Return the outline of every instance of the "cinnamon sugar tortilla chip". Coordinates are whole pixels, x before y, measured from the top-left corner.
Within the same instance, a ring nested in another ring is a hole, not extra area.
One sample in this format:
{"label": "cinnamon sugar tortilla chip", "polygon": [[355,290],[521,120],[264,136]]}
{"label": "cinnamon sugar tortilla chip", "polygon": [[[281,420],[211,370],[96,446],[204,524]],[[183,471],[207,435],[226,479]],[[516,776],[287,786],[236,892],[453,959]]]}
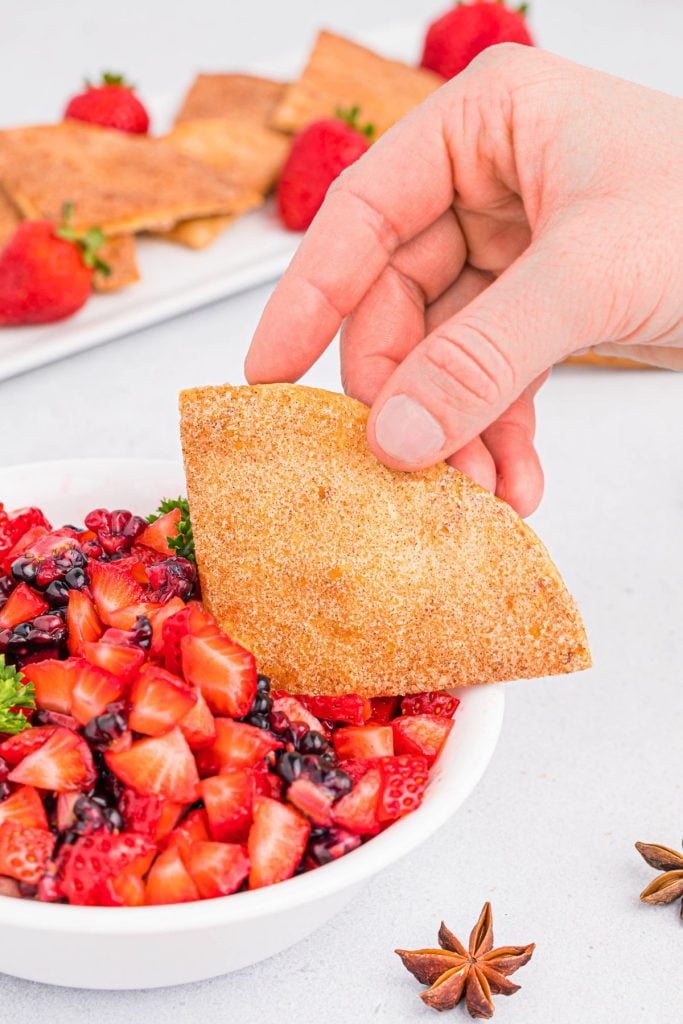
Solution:
{"label": "cinnamon sugar tortilla chip", "polygon": [[207,167],[178,152],[162,140],[139,136],[73,121],[58,124],[12,129],[0,132],[0,181],[23,216],[59,220],[64,202],[70,201],[75,204],[74,223],[77,227],[99,226],[109,235],[129,234],[144,229],[165,228],[190,217],[238,213],[260,203],[260,196],[251,189],[233,184]]}
{"label": "cinnamon sugar tortilla chip", "polygon": [[318,36],[307,65],[300,78],[287,88],[271,119],[272,126],[284,131],[293,132],[299,131],[315,119],[334,115],[339,108],[348,109],[357,105],[360,109],[360,122],[374,125],[376,134],[380,135],[438,88],[445,80],[432,72],[387,59],[349,40],[323,30]]}
{"label": "cinnamon sugar tortilla chip", "polygon": [[341,395],[290,384],[247,387],[210,387],[182,392],[180,400],[182,443],[203,599],[224,629],[254,652],[260,669],[285,690],[317,694],[355,692],[371,695],[406,693],[576,671],[590,666],[587,640],[578,610],[542,543],[510,507],[444,463],[421,473],[399,473],[382,466],[372,454],[365,439],[367,408]]}
{"label": "cinnamon sugar tortilla chip", "polygon": [[210,246],[237,218],[236,214],[216,217],[198,218],[180,222],[172,228],[163,232],[154,232],[155,237],[181,244],[191,249],[200,250]]}
{"label": "cinnamon sugar tortilla chip", "polygon": [[98,252],[98,256],[109,266],[111,273],[107,276],[96,271],[93,277],[93,287],[96,292],[109,292],[119,290],[136,282],[140,279],[136,255],[136,243],[133,235],[124,235],[108,239]]}
{"label": "cinnamon sugar tortilla chip", "polygon": [[199,74],[188,91],[176,119],[176,124],[184,121],[217,117],[240,118],[255,124],[267,124],[285,89],[286,84],[250,75],[230,73],[226,74]]}
{"label": "cinnamon sugar tortilla chip", "polygon": [[273,188],[292,143],[288,136],[260,124],[234,118],[212,118],[184,122],[178,125],[165,137],[165,141],[179,151],[221,173],[227,174],[232,182],[265,194]]}
{"label": "cinnamon sugar tortilla chip", "polygon": [[590,351],[570,356],[564,361],[568,364],[581,364],[605,367],[628,369],[638,368],[636,369],[653,368],[652,366],[630,359],[603,355]]}
{"label": "cinnamon sugar tortilla chip", "polygon": [[4,246],[14,232],[20,221],[20,216],[15,206],[1,187],[0,189],[0,247]]}

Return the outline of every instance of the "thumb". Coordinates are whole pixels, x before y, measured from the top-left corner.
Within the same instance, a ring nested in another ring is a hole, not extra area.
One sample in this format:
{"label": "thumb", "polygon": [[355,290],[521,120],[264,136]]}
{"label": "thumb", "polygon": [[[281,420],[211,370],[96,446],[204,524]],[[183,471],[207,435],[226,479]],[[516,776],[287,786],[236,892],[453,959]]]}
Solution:
{"label": "thumb", "polygon": [[428,335],[392,373],[374,402],[368,424],[369,443],[379,459],[394,469],[422,469],[456,453],[495,421],[538,375],[577,348],[589,343],[590,319],[584,312],[590,305],[583,274],[573,274],[570,261],[535,243],[478,297]]}

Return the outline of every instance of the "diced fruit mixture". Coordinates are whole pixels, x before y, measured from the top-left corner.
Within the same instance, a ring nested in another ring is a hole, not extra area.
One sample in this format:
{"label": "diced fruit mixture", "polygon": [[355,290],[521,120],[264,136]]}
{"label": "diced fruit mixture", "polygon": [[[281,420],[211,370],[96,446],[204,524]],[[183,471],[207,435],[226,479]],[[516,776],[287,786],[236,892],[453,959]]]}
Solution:
{"label": "diced fruit mixture", "polygon": [[330,697],[291,695],[275,688],[258,670],[253,655],[221,630],[201,604],[187,501],[165,499],[157,513],[145,519],[125,510],[94,509],[82,524],[53,527],[39,509],[31,507],[8,513],[0,504],[0,895],[92,906],[132,906],[195,901],[266,886],[333,861],[351,851],[420,805],[434,764],[452,727],[458,700],[445,692],[370,700],[355,694]]}

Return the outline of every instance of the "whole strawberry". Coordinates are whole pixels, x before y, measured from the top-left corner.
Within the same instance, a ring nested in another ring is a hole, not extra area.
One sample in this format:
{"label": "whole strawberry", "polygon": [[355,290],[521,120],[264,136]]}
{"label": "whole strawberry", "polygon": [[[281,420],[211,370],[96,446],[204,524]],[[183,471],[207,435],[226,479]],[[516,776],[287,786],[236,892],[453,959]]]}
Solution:
{"label": "whole strawberry", "polygon": [[93,270],[108,274],[110,269],[97,258],[97,251],[105,239],[100,229],[93,229],[79,236],[69,224],[71,209],[65,206],[65,222],[60,228],[48,221],[23,221],[0,253],[0,326],[11,326],[48,323],[70,316],[83,306],[92,291]]}
{"label": "whole strawberry", "polygon": [[280,214],[285,226],[292,230],[306,230],[322,204],[329,187],[344,169],[352,164],[368,150],[373,132],[371,124],[359,128],[357,121],[359,109],[355,107],[347,112],[339,111],[337,117],[320,120],[312,123],[297,135],[280,177],[277,193],[277,201]]}
{"label": "whole strawberry", "polygon": [[149,128],[149,116],[144,106],[136,96],[132,85],[128,84],[122,76],[104,72],[100,85],[93,85],[86,81],[86,89],[70,100],[65,110],[64,117],[88,122],[134,134],[146,134]]}
{"label": "whole strawberry", "polygon": [[515,10],[505,6],[504,0],[477,0],[468,4],[460,3],[430,25],[426,35],[420,66],[438,73],[449,79],[461,72],[483,50],[498,43],[511,42],[533,46],[534,42],[528,30],[525,19],[527,5],[523,4]]}

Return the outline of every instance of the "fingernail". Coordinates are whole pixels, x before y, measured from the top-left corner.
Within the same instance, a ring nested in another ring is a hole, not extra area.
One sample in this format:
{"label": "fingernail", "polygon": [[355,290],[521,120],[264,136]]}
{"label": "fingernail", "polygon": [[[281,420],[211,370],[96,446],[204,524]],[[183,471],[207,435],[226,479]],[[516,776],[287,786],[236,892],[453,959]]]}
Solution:
{"label": "fingernail", "polygon": [[398,395],[390,398],[380,411],[375,422],[375,436],[380,447],[391,458],[409,465],[423,463],[436,456],[441,452],[446,440],[446,436],[439,422],[420,404],[406,395]]}

